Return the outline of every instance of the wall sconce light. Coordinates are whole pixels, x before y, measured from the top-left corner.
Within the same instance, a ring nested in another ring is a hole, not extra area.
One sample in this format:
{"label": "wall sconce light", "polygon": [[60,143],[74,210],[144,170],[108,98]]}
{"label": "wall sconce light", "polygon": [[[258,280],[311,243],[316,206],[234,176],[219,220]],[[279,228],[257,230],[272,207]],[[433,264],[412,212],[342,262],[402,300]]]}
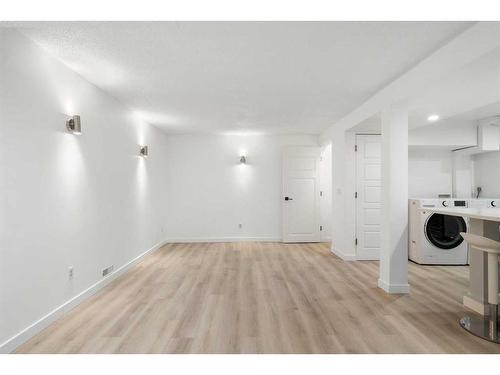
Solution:
{"label": "wall sconce light", "polygon": [[242,155],[240,158],[240,163],[245,164],[246,162],[246,156]]}
{"label": "wall sconce light", "polygon": [[68,131],[73,134],[78,135],[82,134],[81,133],[81,124],[80,117],[79,115],[75,115],[66,121],[66,126]]}
{"label": "wall sconce light", "polygon": [[147,157],[148,155],[148,147],[147,145],[145,146],[141,146],[140,151],[140,155],[144,157]]}

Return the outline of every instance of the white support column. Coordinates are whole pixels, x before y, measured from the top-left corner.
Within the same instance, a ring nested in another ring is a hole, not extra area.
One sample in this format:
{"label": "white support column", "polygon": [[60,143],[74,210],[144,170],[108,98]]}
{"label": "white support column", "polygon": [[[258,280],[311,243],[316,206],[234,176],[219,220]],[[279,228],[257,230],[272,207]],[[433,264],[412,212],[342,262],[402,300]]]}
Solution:
{"label": "white support column", "polygon": [[331,248],[332,252],[343,259],[344,247],[344,223],[343,219],[344,213],[344,193],[343,195],[345,160],[344,156],[345,152],[345,139],[343,131],[336,131],[332,138],[332,241]]}
{"label": "white support column", "polygon": [[380,270],[378,286],[389,293],[409,293],[408,274],[408,149],[408,111],[405,104],[391,106],[383,110],[381,118],[382,126],[382,230],[381,237]]}

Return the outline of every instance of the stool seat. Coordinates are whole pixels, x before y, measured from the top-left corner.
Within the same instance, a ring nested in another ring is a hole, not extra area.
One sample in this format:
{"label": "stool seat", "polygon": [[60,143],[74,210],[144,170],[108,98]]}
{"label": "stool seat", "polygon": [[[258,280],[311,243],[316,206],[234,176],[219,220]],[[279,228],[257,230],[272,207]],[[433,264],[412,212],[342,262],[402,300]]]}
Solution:
{"label": "stool seat", "polygon": [[473,247],[486,252],[500,254],[500,242],[481,236],[475,234],[460,232],[460,234],[464,239],[466,241]]}
{"label": "stool seat", "polygon": [[475,251],[483,251],[487,257],[487,268],[486,272],[487,282],[487,300],[490,312],[488,318],[483,318],[479,319],[467,316],[460,320],[460,325],[469,332],[475,335],[500,344],[500,334],[498,320],[498,307],[499,301],[498,294],[499,290],[498,286],[499,280],[498,264],[500,252],[500,242],[475,234],[461,232],[460,234],[469,244]]}

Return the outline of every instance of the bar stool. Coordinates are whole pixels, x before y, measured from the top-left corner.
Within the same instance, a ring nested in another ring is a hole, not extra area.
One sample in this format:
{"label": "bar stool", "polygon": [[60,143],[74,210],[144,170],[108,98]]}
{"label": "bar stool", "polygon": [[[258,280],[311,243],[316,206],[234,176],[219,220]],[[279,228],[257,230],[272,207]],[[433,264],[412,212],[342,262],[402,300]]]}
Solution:
{"label": "bar stool", "polygon": [[499,288],[498,265],[500,252],[500,242],[474,234],[461,232],[460,234],[469,244],[473,249],[487,253],[487,286],[489,310],[489,317],[479,317],[481,318],[465,316],[460,321],[460,325],[469,332],[484,339],[495,342],[500,343],[500,335],[498,321],[498,306],[499,300],[498,296]]}

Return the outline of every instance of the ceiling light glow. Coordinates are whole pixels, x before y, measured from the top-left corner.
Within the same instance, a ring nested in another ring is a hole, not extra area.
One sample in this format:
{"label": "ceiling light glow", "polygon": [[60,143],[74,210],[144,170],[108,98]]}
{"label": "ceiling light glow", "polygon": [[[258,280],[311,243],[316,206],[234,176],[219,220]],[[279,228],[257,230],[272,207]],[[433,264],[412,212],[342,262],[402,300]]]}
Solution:
{"label": "ceiling light glow", "polygon": [[436,114],[432,114],[427,117],[427,120],[430,122],[435,122],[439,120],[440,116]]}

